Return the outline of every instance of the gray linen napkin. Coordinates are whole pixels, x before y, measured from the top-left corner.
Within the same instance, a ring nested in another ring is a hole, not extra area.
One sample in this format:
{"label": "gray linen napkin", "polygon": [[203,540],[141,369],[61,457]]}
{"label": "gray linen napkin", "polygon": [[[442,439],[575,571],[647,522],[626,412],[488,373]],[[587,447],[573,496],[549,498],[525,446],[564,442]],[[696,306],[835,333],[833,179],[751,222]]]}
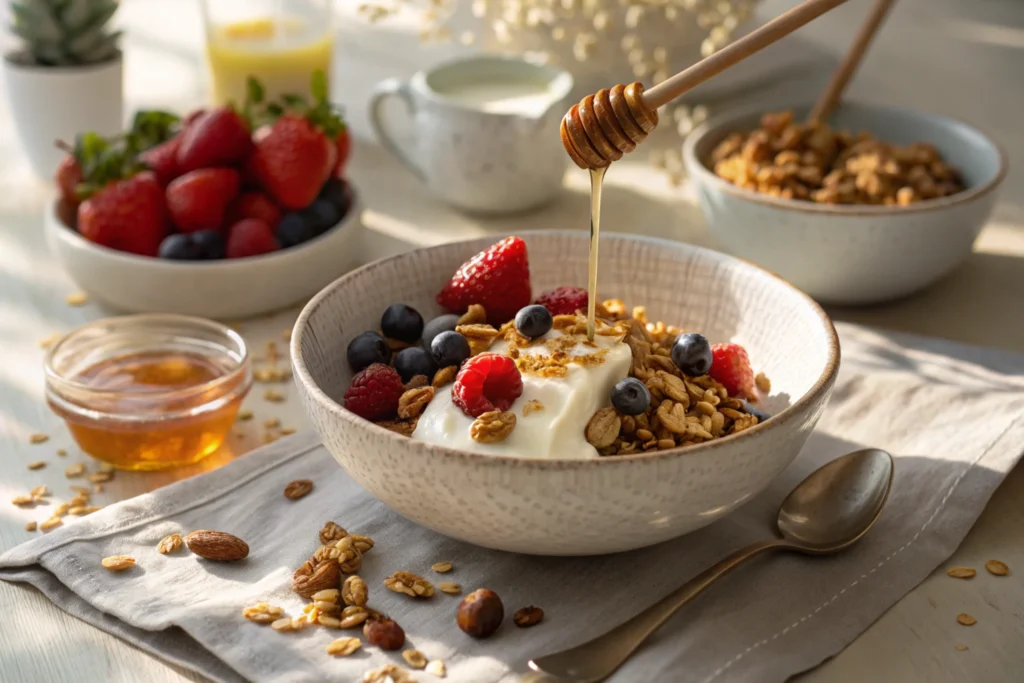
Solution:
{"label": "gray linen napkin", "polygon": [[[395,618],[408,633],[408,645],[446,662],[450,681],[481,683],[516,680],[529,658],[582,642],[625,620],[731,550],[769,534],[777,505],[794,484],[822,462],[865,444],[885,448],[898,457],[894,492],[877,526],[860,544],[838,557],[779,556],[761,560],[723,580],[670,621],[613,677],[612,681],[780,682],[836,654],[953,552],[1024,449],[1024,356],[841,325],[844,364],[831,404],[800,458],[761,496],[727,518],[686,537],[635,552],[594,558],[537,558],[486,550],[448,539],[406,521],[370,497],[345,475],[311,434],[301,434],[260,449],[220,469],[107,508],[75,524],[16,547],[0,557],[0,580],[30,582],[66,611],[155,654],[217,681],[358,681],[368,668],[402,659],[368,646],[350,658],[330,658],[323,649],[332,638],[360,632],[313,629],[283,634],[242,619],[241,608],[265,600],[298,615],[303,602],[289,591],[290,574],[315,548],[318,528],[329,518],[376,541],[360,573],[369,584],[371,605]],[[456,570],[443,577],[470,589],[486,585],[501,594],[508,614],[523,605],[540,605],[548,615],[540,626],[520,630],[507,621],[493,639],[474,642],[453,624],[458,598],[439,593],[428,601],[416,601],[384,589],[383,579],[395,570],[406,569],[439,581],[428,567],[441,559],[453,561]],[[242,563],[218,566],[186,553],[159,556],[154,548],[163,535],[209,527],[232,532],[248,541],[252,554]],[[312,494],[296,502],[285,501],[281,492],[287,481],[309,477],[317,482]],[[115,574],[99,568],[102,556],[130,554],[139,560],[135,569]]]}

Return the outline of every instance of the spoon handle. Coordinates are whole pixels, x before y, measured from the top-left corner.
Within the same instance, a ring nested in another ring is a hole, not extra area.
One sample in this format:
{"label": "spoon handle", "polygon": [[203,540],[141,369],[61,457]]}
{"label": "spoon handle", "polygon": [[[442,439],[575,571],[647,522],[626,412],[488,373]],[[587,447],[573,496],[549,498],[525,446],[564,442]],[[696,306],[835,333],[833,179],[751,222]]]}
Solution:
{"label": "spoon handle", "polygon": [[612,673],[655,631],[683,606],[702,592],[716,580],[744,562],[766,551],[790,547],[789,543],[779,538],[755,543],[736,551],[694,577],[668,596],[607,633],[576,647],[532,660],[528,664],[535,671],[556,677],[542,680],[587,682],[600,681]]}

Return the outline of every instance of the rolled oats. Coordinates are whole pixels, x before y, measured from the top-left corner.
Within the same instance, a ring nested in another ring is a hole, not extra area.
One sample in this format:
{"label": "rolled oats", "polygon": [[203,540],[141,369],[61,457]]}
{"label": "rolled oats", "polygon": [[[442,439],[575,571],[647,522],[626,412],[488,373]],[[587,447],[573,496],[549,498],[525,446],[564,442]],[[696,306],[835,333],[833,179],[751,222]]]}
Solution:
{"label": "rolled oats", "polygon": [[342,610],[339,626],[344,629],[357,627],[363,624],[369,618],[370,613],[367,608],[360,606],[349,606]]}
{"label": "rolled oats", "polygon": [[251,621],[262,624],[268,624],[280,619],[285,613],[281,607],[270,605],[266,603],[257,603],[259,604],[244,609],[242,613],[245,618]]}
{"label": "rolled oats", "polygon": [[964,579],[968,579],[973,578],[976,574],[975,569],[967,567],[953,567],[947,570],[947,575],[953,578]]}
{"label": "rolled oats", "polygon": [[25,531],[32,532],[37,530],[37,522],[33,521],[29,521],[31,522],[26,523],[25,528],[24,526]]}
{"label": "rolled oats", "polygon": [[63,521],[58,517],[51,517],[39,524],[39,530],[44,532],[49,531],[63,524]]}
{"label": "rolled oats", "polygon": [[406,391],[430,385],[430,379],[425,375],[416,375],[403,385],[404,390]]}
{"label": "rolled oats", "polygon": [[443,561],[441,562],[434,563],[431,567],[432,570],[438,573],[445,573],[450,572],[453,568],[452,562]]}
{"label": "rolled oats", "polygon": [[340,619],[335,617],[324,614],[320,614],[316,622],[326,628],[341,629],[341,623]]}
{"label": "rolled oats", "polygon": [[420,598],[428,598],[434,595],[434,586],[427,580],[419,576],[407,571],[398,571],[385,579],[384,583],[387,588],[392,591],[405,594],[411,597]]}
{"label": "rolled oats", "polygon": [[996,576],[1005,576],[1009,574],[1009,567],[1004,563],[998,560],[988,560],[985,564],[986,569],[992,574]]}
{"label": "rolled oats", "polygon": [[101,562],[103,567],[111,571],[122,571],[130,568],[134,566],[136,562],[134,558],[126,555],[116,555],[103,558]]}
{"label": "rolled oats", "polygon": [[326,650],[327,654],[339,656],[346,656],[350,655],[356,651],[361,647],[361,640],[356,637],[342,637],[333,641],[326,646]]}
{"label": "rolled oats", "polygon": [[407,670],[391,663],[366,671],[362,679],[362,683],[417,683]]}
{"label": "rolled oats", "polygon": [[421,386],[419,387],[410,389],[404,392],[399,399],[398,412],[398,416],[403,419],[418,418],[435,395],[435,388],[431,386]]}
{"label": "rolled oats", "polygon": [[65,469],[65,476],[68,478],[76,478],[82,476],[86,471],[86,467],[85,463],[78,462],[80,463],[75,463],[69,466]]}
{"label": "rolled oats", "polygon": [[525,403],[522,409],[523,418],[532,413],[545,410],[542,402],[536,399],[531,399]]}
{"label": "rolled oats", "polygon": [[46,461],[35,461],[27,465],[27,469],[34,471],[40,469],[45,468],[47,464]]}
{"label": "rolled oats", "polygon": [[427,673],[440,678],[446,677],[446,668],[444,662],[441,660],[431,660],[426,666],[424,670]]}
{"label": "rolled oats", "polygon": [[510,411],[490,411],[482,414],[474,420],[470,428],[470,435],[473,440],[480,443],[497,443],[505,440],[514,430],[517,421],[515,413]]}
{"label": "rolled oats", "polygon": [[459,584],[452,582],[438,582],[438,589],[447,594],[453,595],[457,595],[461,593],[462,588]]}
{"label": "rolled oats", "polygon": [[413,649],[402,651],[402,657],[409,666],[415,669],[424,669],[427,665],[428,661],[421,651]]}
{"label": "rolled oats", "polygon": [[485,323],[487,319],[485,308],[479,304],[471,304],[466,313],[461,316],[457,322],[457,326],[480,324]]}
{"label": "rolled oats", "polygon": [[976,624],[977,620],[973,617],[965,613],[962,613],[957,615],[956,619],[959,624],[966,626],[972,626]]}

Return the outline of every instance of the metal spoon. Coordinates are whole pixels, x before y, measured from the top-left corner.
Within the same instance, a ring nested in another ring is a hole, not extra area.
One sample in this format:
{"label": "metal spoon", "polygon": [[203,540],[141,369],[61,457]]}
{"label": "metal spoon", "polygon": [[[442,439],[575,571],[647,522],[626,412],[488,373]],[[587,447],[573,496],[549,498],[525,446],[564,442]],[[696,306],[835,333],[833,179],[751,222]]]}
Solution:
{"label": "metal spoon", "polygon": [[528,677],[530,681],[554,683],[594,683],[609,677],[657,629],[682,607],[719,578],[743,562],[769,550],[786,550],[815,555],[835,553],[852,545],[868,531],[877,519],[889,495],[893,474],[893,459],[887,452],[876,449],[863,449],[833,460],[812,473],[792,490],[780,506],[776,524],[782,537],[759,542],[737,551],[695,577],[661,601],[609,632],[577,647],[529,661],[530,668],[542,676]]}

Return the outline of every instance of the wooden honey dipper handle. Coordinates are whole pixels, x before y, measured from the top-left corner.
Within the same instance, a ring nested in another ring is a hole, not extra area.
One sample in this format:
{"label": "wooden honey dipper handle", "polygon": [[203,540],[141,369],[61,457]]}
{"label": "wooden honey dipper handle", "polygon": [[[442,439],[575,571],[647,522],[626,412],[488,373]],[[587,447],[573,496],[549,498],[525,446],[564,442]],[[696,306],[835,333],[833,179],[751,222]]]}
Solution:
{"label": "wooden honey dipper handle", "polygon": [[847,0],[807,0],[801,4],[770,21],[719,51],[646,91],[643,96],[644,103],[652,109],[657,109],[703,82],[795,31],[819,16],[843,3]]}
{"label": "wooden honey dipper handle", "polygon": [[646,91],[639,82],[625,86],[621,84],[586,97],[568,111],[561,124],[561,137],[564,148],[578,166],[585,169],[603,168],[635,149],[658,124],[657,109],[706,80],[782,38],[847,0],[806,0],[802,4],[788,11],[714,54]]}

